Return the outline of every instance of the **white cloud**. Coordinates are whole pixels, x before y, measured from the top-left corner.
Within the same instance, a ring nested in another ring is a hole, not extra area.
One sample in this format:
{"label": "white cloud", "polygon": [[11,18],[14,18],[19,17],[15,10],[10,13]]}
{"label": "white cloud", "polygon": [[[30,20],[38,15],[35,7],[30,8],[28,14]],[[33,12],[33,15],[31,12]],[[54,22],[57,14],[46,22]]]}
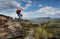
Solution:
{"label": "white cloud", "polygon": [[37,6],[42,7],[42,5],[40,4]]}
{"label": "white cloud", "polygon": [[60,9],[52,7],[43,7],[39,9],[34,12],[22,12],[24,16],[23,18],[35,18],[44,17],[53,16],[58,17],[54,15],[60,14]]}
{"label": "white cloud", "polygon": [[22,7],[23,10],[25,10],[29,8],[30,6],[31,8],[31,4],[26,4],[25,7]]}
{"label": "white cloud", "polygon": [[22,11],[21,13],[23,14],[23,18],[27,18],[28,19],[32,17],[30,15],[33,13],[31,12],[26,12]]}
{"label": "white cloud", "polygon": [[12,14],[8,15],[14,18],[17,18],[15,17],[19,18],[18,17],[17,14],[13,13],[15,14],[11,13]]}
{"label": "white cloud", "polygon": [[31,6],[31,4],[26,4],[26,8],[27,7]]}
{"label": "white cloud", "polygon": [[26,7],[21,7],[25,10],[32,6],[32,1],[30,0],[24,0],[28,3],[24,6]]}
{"label": "white cloud", "polygon": [[20,2],[27,2],[27,0],[17,0]]}
{"label": "white cloud", "polygon": [[19,3],[14,0],[0,0],[0,9],[13,9],[18,7],[19,5],[20,7],[20,3]]}
{"label": "white cloud", "polygon": [[[0,10],[6,10],[6,9],[15,9],[15,8],[20,7],[24,10],[28,9],[31,6],[31,2],[33,2],[31,0],[18,0],[18,1],[17,0],[0,0]],[[26,6],[24,7],[21,6],[21,2],[27,2]],[[19,2],[18,2],[19,1]]]}
{"label": "white cloud", "polygon": [[45,13],[47,15],[54,15],[60,13],[60,9],[52,7],[43,7],[41,8],[35,12],[38,13]]}
{"label": "white cloud", "polygon": [[30,7],[25,7],[27,6],[21,8],[24,10],[25,10],[29,8]]}

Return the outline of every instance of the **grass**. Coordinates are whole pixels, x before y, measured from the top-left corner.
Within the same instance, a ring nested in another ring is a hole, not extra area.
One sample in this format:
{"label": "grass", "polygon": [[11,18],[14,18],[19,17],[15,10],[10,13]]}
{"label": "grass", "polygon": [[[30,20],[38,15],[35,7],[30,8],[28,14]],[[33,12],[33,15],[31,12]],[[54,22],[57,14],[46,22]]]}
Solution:
{"label": "grass", "polygon": [[[44,22],[40,23],[40,25],[39,26],[34,28],[35,32],[34,33],[34,37],[37,39],[48,37],[57,37],[55,36],[59,37],[60,35],[60,27],[59,29],[60,25],[60,22],[58,21],[59,22],[55,21],[47,21],[49,22]],[[56,27],[59,26],[58,28]],[[48,28],[48,26],[49,26],[49,27]],[[49,28],[50,27],[52,28]]]}

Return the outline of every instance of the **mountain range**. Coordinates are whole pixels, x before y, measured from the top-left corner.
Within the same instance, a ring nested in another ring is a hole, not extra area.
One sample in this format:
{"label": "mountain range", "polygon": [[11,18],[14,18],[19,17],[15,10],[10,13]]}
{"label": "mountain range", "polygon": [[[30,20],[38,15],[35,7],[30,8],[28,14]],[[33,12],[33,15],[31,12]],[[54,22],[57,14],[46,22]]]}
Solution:
{"label": "mountain range", "polygon": [[29,19],[32,21],[36,21],[40,22],[44,21],[55,20],[60,20],[60,18],[56,18],[46,17],[42,17],[38,18]]}

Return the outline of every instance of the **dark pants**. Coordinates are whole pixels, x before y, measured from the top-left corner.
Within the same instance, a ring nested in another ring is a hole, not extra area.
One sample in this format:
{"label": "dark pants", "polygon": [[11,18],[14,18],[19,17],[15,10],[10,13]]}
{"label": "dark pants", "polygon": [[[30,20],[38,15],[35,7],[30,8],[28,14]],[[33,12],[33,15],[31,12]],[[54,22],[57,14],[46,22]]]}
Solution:
{"label": "dark pants", "polygon": [[18,14],[19,20],[20,22],[21,20],[23,15],[22,14]]}

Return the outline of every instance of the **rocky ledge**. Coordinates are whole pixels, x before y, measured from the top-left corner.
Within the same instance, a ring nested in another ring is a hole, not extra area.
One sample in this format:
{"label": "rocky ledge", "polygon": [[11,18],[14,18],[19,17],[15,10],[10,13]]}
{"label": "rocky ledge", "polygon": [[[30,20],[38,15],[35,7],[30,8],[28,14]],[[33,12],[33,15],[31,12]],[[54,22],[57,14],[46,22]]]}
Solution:
{"label": "rocky ledge", "polygon": [[[8,18],[11,18],[12,17],[4,16],[4,15],[2,15],[0,16],[0,39],[11,39],[11,38],[16,38],[16,37],[23,37],[24,39],[25,35],[26,35],[26,30],[29,30],[26,27],[30,26],[31,22],[27,20],[21,20],[21,22],[18,21],[18,19],[11,19],[9,20]],[[7,18],[8,17],[8,18]],[[5,18],[6,18],[6,19]],[[2,20],[3,19],[3,20]],[[8,20],[7,20],[8,19]]]}

